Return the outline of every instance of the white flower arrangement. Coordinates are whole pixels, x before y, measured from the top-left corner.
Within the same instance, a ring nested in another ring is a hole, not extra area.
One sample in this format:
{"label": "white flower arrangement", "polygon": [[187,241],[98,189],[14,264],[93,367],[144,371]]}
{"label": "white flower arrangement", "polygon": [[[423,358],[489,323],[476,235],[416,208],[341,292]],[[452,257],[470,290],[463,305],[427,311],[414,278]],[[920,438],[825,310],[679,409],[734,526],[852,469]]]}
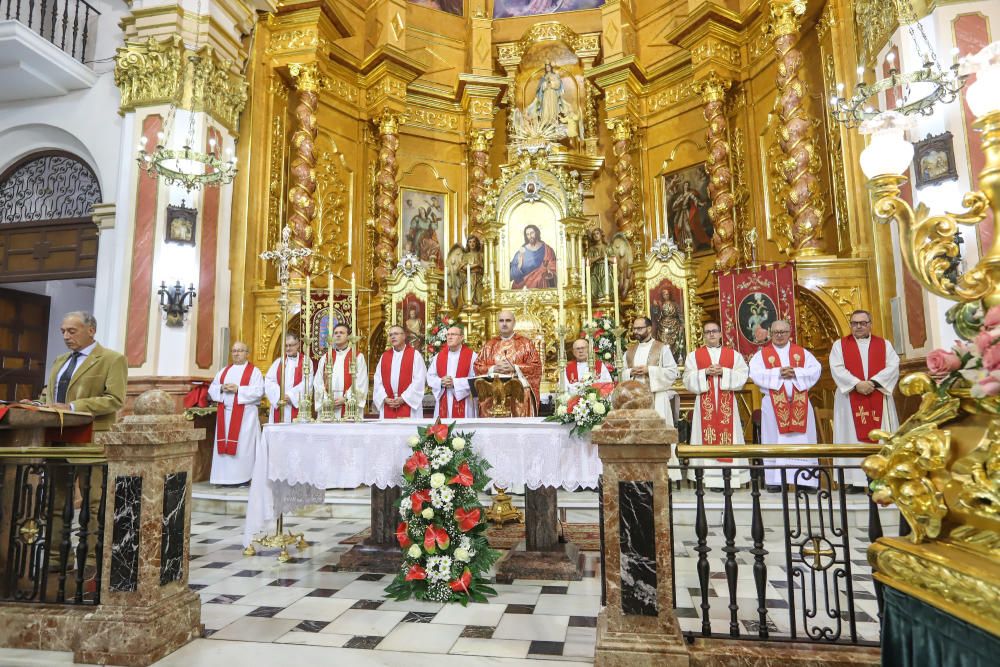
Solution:
{"label": "white flower arrangement", "polygon": [[607,383],[584,383],[580,382],[574,391],[561,394],[557,399],[555,414],[545,420],[572,425],[572,433],[579,435],[585,434],[603,422],[610,409],[610,395],[614,385]]}

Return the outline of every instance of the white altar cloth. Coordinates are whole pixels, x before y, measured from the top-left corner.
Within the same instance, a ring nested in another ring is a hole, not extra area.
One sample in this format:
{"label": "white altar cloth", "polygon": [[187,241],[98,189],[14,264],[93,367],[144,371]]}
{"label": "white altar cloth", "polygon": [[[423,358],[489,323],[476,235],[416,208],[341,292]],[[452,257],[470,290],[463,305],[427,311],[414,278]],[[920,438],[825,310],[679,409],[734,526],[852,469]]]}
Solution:
{"label": "white altar cloth", "polygon": [[[249,544],[254,535],[268,528],[277,515],[309,505],[322,503],[326,488],[356,488],[363,485],[385,488],[399,485],[403,464],[412,451],[407,442],[419,427],[433,424],[431,419],[398,419],[357,423],[311,424],[282,423],[266,425],[258,442],[244,530],[244,544]],[[602,468],[596,447],[589,439],[572,436],[567,425],[545,422],[540,418],[478,418],[457,420],[456,431],[474,433],[471,446],[493,466],[489,472],[494,482],[505,488],[521,482],[531,489],[547,486],[566,488],[596,488]]]}

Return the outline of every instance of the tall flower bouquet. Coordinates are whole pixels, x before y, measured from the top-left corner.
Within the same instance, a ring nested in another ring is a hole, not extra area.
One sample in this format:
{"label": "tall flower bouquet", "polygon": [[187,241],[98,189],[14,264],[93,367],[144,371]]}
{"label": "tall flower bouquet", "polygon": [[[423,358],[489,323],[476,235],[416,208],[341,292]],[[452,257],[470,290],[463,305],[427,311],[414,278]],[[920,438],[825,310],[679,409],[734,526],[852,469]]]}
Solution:
{"label": "tall flower bouquet", "polygon": [[603,422],[611,408],[610,396],[614,388],[614,383],[590,383],[585,380],[578,385],[574,391],[561,394],[557,399],[555,414],[546,418],[545,421],[572,424],[571,432],[581,437]]}
{"label": "tall flower bouquet", "polygon": [[470,601],[486,602],[486,595],[497,595],[484,576],[501,554],[490,548],[486,536],[485,510],[477,498],[489,480],[486,474],[491,465],[471,449],[471,434],[453,432],[454,422],[450,426],[437,422],[431,426],[417,429],[419,434],[409,439],[413,452],[404,464],[402,494],[399,506],[401,521],[397,526],[396,537],[405,555],[400,571],[386,590],[387,595],[397,600],[415,599],[466,604]]}
{"label": "tall flower bouquet", "polygon": [[615,367],[615,355],[617,339],[613,332],[614,322],[602,312],[594,312],[594,319],[586,322],[584,327],[585,331],[580,335],[590,341],[596,359],[601,360],[608,368],[613,378],[618,378],[618,371]]}
{"label": "tall flower bouquet", "polygon": [[937,383],[940,392],[967,387],[971,398],[992,403],[1000,402],[1000,368],[1000,306],[995,306],[983,314],[981,309],[976,317],[982,317],[981,322],[969,341],[956,341],[951,350],[938,349],[928,354],[927,363],[930,374]]}
{"label": "tall flower bouquet", "polygon": [[425,346],[427,359],[433,358],[442,348],[446,343],[446,339],[447,329],[456,324],[455,319],[447,315],[443,315],[432,327],[427,334]]}

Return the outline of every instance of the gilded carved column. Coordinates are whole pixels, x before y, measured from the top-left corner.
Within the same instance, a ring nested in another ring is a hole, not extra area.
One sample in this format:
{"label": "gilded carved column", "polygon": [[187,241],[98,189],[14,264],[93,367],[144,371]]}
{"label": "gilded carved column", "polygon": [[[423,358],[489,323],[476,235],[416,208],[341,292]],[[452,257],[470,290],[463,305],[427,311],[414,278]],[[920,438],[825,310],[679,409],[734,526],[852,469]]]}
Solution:
{"label": "gilded carved column", "polygon": [[398,205],[397,204],[398,186],[397,180],[398,166],[396,154],[399,145],[398,126],[401,119],[386,108],[376,122],[380,139],[377,177],[378,191],[376,199],[376,227],[377,239],[375,249],[375,259],[374,276],[379,288],[384,286],[396,263]]}
{"label": "gilded carved column", "polygon": [[807,85],[800,75],[803,61],[802,52],[795,47],[799,32],[798,18],[805,12],[806,0],[772,0],[770,6],[774,35],[774,44],[778,66],[776,110],[780,119],[777,144],[780,151],[779,169],[785,181],[783,196],[786,214],[783,226],[789,243],[788,252],[792,258],[822,254],[821,244],[824,203],[818,191],[819,183],[820,159],[814,136],[814,120],[804,107],[808,99]]}
{"label": "gilded carved column", "polygon": [[725,270],[735,266],[739,259],[739,252],[736,246],[736,227],[734,217],[735,201],[732,189],[732,173],[730,167],[730,148],[728,138],[728,121],[724,112],[726,94],[731,85],[729,80],[723,79],[712,73],[709,77],[699,82],[696,87],[704,102],[703,114],[708,124],[707,140],[708,150],[709,195],[712,203],[709,213],[714,229],[712,242],[716,255],[716,269]]}
{"label": "gilded carved column", "polygon": [[489,156],[490,144],[494,134],[493,130],[484,129],[472,131],[472,143],[470,149],[470,160],[471,166],[469,194],[469,232],[482,238],[483,223],[482,217],[485,205],[486,189],[486,183],[489,177]]}
{"label": "gilded carved column", "polygon": [[633,126],[627,116],[607,120],[607,127],[611,132],[613,141],[612,150],[616,160],[613,168],[617,183],[615,188],[614,197],[617,207],[615,218],[617,228],[638,248],[640,239],[636,238],[638,226],[639,211],[638,194],[636,187],[636,172],[631,153],[634,133]]}
{"label": "gilded carved column", "polygon": [[316,182],[314,147],[317,135],[317,111],[320,74],[315,63],[303,65],[292,63],[288,69],[294,80],[299,99],[295,112],[298,123],[291,140],[293,151],[290,162],[291,180],[289,190],[290,207],[288,221],[294,239],[303,246],[310,247],[313,241],[313,221],[316,205],[315,198]]}

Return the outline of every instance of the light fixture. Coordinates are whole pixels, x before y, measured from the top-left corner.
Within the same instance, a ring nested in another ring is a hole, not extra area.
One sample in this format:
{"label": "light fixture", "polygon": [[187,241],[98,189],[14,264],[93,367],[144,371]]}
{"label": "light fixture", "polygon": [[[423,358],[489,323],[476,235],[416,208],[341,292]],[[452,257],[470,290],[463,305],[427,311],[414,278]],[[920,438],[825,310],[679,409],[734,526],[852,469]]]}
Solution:
{"label": "light fixture", "polygon": [[[953,51],[954,64],[948,70],[942,67],[922,26],[917,19],[908,0],[896,0],[898,24],[905,27],[923,65],[919,70],[904,74],[899,71],[894,53],[890,52],[886,57],[890,70],[888,76],[869,84],[864,82],[865,68],[863,64],[858,67],[858,80],[850,97],[844,98],[844,83],[836,84],[836,93],[831,97],[830,112],[834,120],[850,128],[872,119],[884,111],[878,107],[878,95],[886,91],[901,87],[903,91],[902,97],[895,100],[895,111],[907,116],[916,114],[930,116],[938,104],[947,104],[954,100],[963,86],[967,75],[958,73],[957,51]],[[865,54],[861,53],[861,63],[865,62]]]}
{"label": "light fixture", "polygon": [[192,306],[196,293],[192,283],[186,290],[178,280],[173,287],[168,287],[166,283],[162,281],[158,294],[160,298],[160,308],[166,313],[166,325],[172,327],[178,327],[182,326],[186,315]]}
{"label": "light fixture", "polygon": [[860,133],[870,135],[871,139],[869,145],[861,152],[860,159],[861,169],[869,180],[874,179],[879,176],[903,174],[912,162],[914,151],[913,145],[904,139],[904,132],[912,127],[913,121],[896,111],[887,111],[863,122],[859,129]]}
{"label": "light fixture", "polygon": [[985,47],[976,54],[966,57],[961,63],[960,72],[966,76],[976,74],[976,81],[966,90],[966,100],[969,105],[970,109],[977,118],[982,118],[991,113],[1000,111],[1000,42],[993,42]]}

